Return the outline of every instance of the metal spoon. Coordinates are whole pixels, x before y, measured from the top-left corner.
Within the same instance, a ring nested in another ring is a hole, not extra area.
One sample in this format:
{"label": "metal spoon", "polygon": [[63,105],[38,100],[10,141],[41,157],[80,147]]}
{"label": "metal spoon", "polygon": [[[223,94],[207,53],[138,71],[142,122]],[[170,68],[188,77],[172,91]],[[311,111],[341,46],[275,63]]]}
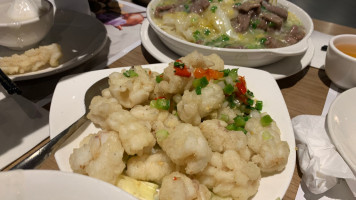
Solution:
{"label": "metal spoon", "polygon": [[94,96],[100,95],[102,90],[108,87],[108,76],[95,83],[86,91],[84,101],[86,110],[85,114],[70,126],[53,138],[46,144],[31,155],[10,169],[10,170],[21,169],[33,169],[40,165],[49,155],[54,152],[74,133],[84,122],[88,120],[86,116],[89,111],[89,106],[91,101]]}

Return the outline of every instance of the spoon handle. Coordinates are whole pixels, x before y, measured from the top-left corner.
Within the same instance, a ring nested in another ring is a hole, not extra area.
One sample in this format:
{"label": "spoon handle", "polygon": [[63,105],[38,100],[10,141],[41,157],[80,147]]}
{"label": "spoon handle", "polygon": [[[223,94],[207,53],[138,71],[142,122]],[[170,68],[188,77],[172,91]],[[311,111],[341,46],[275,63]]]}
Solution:
{"label": "spoon handle", "polygon": [[61,146],[71,135],[75,132],[87,121],[86,114],[85,114],[75,122],[56,136],[47,143],[42,147],[32,154],[10,169],[10,170],[23,169],[33,169],[37,167],[47,158]]}

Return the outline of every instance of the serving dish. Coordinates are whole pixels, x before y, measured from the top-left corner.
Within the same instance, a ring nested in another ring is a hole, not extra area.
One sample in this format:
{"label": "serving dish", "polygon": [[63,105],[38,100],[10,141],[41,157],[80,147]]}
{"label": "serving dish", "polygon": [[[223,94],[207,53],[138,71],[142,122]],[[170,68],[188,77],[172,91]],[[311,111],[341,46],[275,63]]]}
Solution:
{"label": "serving dish", "polygon": [[0,199],[13,200],[21,199],[22,200],[49,200],[47,199],[56,200],[73,200],[84,199],[89,200],[106,199],[110,200],[121,199],[126,199],[131,200],[135,199],[134,197],[120,189],[112,185],[93,178],[78,174],[61,172],[62,171],[46,170],[13,170],[15,171],[1,172],[0,175]]}
{"label": "serving dish", "polygon": [[[245,76],[247,84],[249,89],[254,92],[256,98],[264,101],[264,111],[268,112],[277,123],[282,133],[281,139],[288,142],[291,151],[288,158],[288,162],[286,167],[281,173],[277,173],[272,175],[263,177],[261,180],[259,190],[253,199],[271,199],[282,198],[286,191],[293,175],[296,157],[295,150],[295,140],[290,118],[285,102],[277,84],[273,77],[265,71],[249,68],[240,67],[239,74]],[[101,70],[63,78],[58,84],[54,92],[53,99],[51,104],[50,123],[50,137],[52,138],[78,118],[85,112],[84,103],[84,96],[85,92],[90,86],[94,82],[116,71],[120,71],[123,69],[130,69],[127,66],[126,68]],[[55,158],[60,170],[70,172],[72,171],[69,164],[69,157],[73,150],[85,136],[98,130],[92,123],[88,121],[68,141],[64,146],[55,153]],[[162,72],[164,68],[169,64],[166,63],[159,64],[143,65],[142,68],[149,68],[153,71]],[[232,68],[232,66],[224,66],[227,68]]]}
{"label": "serving dish", "polygon": [[[8,76],[15,81],[32,79],[52,75],[77,66],[82,63],[88,60],[99,53],[104,46],[107,40],[107,32],[103,24],[92,16],[87,15],[68,10],[57,9],[52,28],[45,38],[38,45],[48,45],[54,43],[58,43],[61,47],[63,56],[59,59],[60,65],[54,68],[49,67],[38,71],[22,74]],[[16,51],[0,46],[0,57],[9,56],[23,53],[20,51]]]}
{"label": "serving dish", "polygon": [[[293,75],[299,72],[305,68],[309,65],[313,57],[314,53],[314,47],[313,43],[309,37],[308,42],[308,48],[306,52],[300,55],[293,56],[289,56],[281,60],[274,63],[258,67],[258,69],[266,71],[270,73],[277,80],[285,78]],[[170,49],[160,40],[158,36],[154,31],[147,20],[145,20],[142,25],[140,32],[141,40],[142,44],[147,51],[155,58],[160,62],[165,63],[173,61],[181,57]]]}
{"label": "serving dish", "polygon": [[347,163],[356,175],[356,148],[355,144],[356,138],[355,130],[356,114],[355,110],[356,110],[355,100],[356,98],[356,88],[352,88],[338,95],[331,105],[327,117],[327,126],[329,134],[336,148],[343,158]]}
{"label": "serving dish", "polygon": [[153,20],[154,12],[155,8],[159,2],[159,0],[152,0],[147,7],[147,18],[151,26],[158,36],[166,46],[179,55],[182,56],[186,55],[194,50],[197,50],[203,54],[207,54],[217,53],[225,62],[225,64],[232,65],[236,65],[248,67],[257,67],[273,63],[286,57],[299,55],[305,53],[308,48],[308,40],[314,28],[312,20],[306,12],[292,3],[286,0],[279,0],[277,4],[287,7],[289,11],[295,14],[300,20],[305,27],[305,37],[297,43],[293,45],[281,48],[267,49],[240,49],[222,48],[206,46],[185,41],[169,34],[162,30]]}

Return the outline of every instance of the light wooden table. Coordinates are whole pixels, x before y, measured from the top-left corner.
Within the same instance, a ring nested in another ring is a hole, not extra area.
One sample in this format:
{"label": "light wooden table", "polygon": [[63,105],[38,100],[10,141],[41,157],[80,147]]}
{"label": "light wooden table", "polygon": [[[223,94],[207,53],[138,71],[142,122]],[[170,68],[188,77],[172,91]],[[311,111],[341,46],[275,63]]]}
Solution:
{"label": "light wooden table", "polygon": [[[329,88],[331,82],[326,75],[324,70],[308,67],[302,71],[290,77],[277,81],[286,102],[291,118],[302,114],[321,115]],[[134,65],[158,63],[158,61],[151,56],[142,46],[139,46],[120,59],[109,66],[110,68],[114,68]],[[315,30],[328,34],[333,35],[349,33],[350,34],[356,34],[356,29],[318,20],[313,20],[314,22]],[[301,174],[297,163],[291,183],[283,200],[291,200],[295,198],[301,179]],[[58,170],[58,167],[52,154],[38,169],[45,169]],[[50,140],[48,138],[28,153],[20,158],[12,164],[3,170],[9,169],[24,158]]]}

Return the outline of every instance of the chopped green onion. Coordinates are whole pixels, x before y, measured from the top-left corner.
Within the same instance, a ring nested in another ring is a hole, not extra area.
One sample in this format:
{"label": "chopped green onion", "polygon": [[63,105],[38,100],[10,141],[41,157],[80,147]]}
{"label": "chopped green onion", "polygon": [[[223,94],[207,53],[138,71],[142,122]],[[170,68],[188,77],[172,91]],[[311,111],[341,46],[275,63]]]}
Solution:
{"label": "chopped green onion", "polygon": [[168,110],[170,107],[170,100],[164,99],[156,99],[158,100],[153,100],[150,102],[150,106],[157,109],[162,110]]}
{"label": "chopped green onion", "polygon": [[226,127],[227,130],[235,130],[237,128],[235,124],[234,123],[232,124],[228,124]]}
{"label": "chopped green onion", "polygon": [[243,131],[245,135],[247,133],[246,129],[245,129],[242,127],[238,127],[233,123],[234,124],[230,124],[226,126],[227,131],[228,130],[237,131]]}
{"label": "chopped green onion", "polygon": [[218,0],[218,2],[222,2],[224,0]]}
{"label": "chopped green onion", "polygon": [[245,134],[247,134],[247,130],[241,127],[237,127],[236,131],[241,131]]}
{"label": "chopped green onion", "polygon": [[229,84],[225,85],[225,87],[223,88],[223,92],[226,94],[231,95],[234,91],[234,87],[230,84]]}
{"label": "chopped green onion", "polygon": [[244,127],[246,123],[246,122],[243,116],[238,116],[240,115],[236,116],[234,119],[234,122],[237,127]]}
{"label": "chopped green onion", "polygon": [[227,77],[229,75],[230,69],[223,69],[225,70],[220,71],[224,73],[224,75],[222,76]]}
{"label": "chopped green onion", "polygon": [[196,94],[200,95],[201,93],[201,89],[205,87],[209,84],[209,82],[205,76],[203,77],[198,79],[194,79],[193,82],[193,87],[196,88]]}
{"label": "chopped green onion", "polygon": [[247,121],[252,117],[249,116],[244,116],[244,120]]}
{"label": "chopped green onion", "polygon": [[122,74],[126,77],[130,77],[129,78],[133,77],[137,77],[139,75],[132,69],[126,71]]}
{"label": "chopped green onion", "polygon": [[255,97],[254,96],[253,92],[249,90],[247,90],[247,95],[251,98]]}
{"label": "chopped green onion", "polygon": [[201,88],[202,90],[201,86],[198,86],[198,88],[197,86],[195,90],[197,95],[201,95]]}
{"label": "chopped green onion", "polygon": [[217,6],[212,6],[211,8],[211,12],[215,13],[215,12],[217,8]]}
{"label": "chopped green onion", "polygon": [[177,61],[174,62],[174,67],[180,68],[183,69],[185,65],[184,63]]}
{"label": "chopped green onion", "polygon": [[204,33],[206,36],[210,35],[211,31],[209,29],[205,29],[204,32]]}
{"label": "chopped green onion", "polygon": [[247,104],[251,106],[254,104],[254,100],[253,100],[249,98],[247,100]]}
{"label": "chopped green onion", "polygon": [[231,69],[228,76],[234,81],[236,81],[238,77],[238,69]]}
{"label": "chopped green onion", "polygon": [[235,108],[236,107],[235,98],[235,93],[231,93],[233,94],[226,97],[226,101],[227,101],[230,108]]}
{"label": "chopped green onion", "polygon": [[189,5],[188,4],[184,4],[184,6],[185,12],[189,12]]}
{"label": "chopped green onion", "polygon": [[162,75],[158,75],[157,77],[156,75],[156,82],[159,83],[160,83],[163,79]]}
{"label": "chopped green onion", "polygon": [[200,39],[200,31],[196,30],[197,31],[193,32],[193,36],[196,42],[197,41]]}
{"label": "chopped green onion", "polygon": [[230,37],[224,34],[222,36],[221,34],[222,40],[223,41],[229,41],[230,39]]}
{"label": "chopped green onion", "polygon": [[268,22],[268,27],[275,27],[277,25],[273,22]]}
{"label": "chopped green onion", "polygon": [[268,40],[265,38],[261,38],[260,40],[260,44],[266,44],[264,43]]}
{"label": "chopped green onion", "polygon": [[256,29],[258,25],[260,22],[259,20],[251,20],[251,27],[254,29]]}
{"label": "chopped green onion", "polygon": [[257,100],[255,106],[256,110],[261,111],[263,107],[263,102],[258,100],[258,102]]}
{"label": "chopped green onion", "polygon": [[156,133],[157,142],[158,140],[159,142],[162,141],[168,137],[169,133],[167,130],[161,129],[163,130],[158,130]]}
{"label": "chopped green onion", "polygon": [[266,115],[262,117],[260,121],[262,126],[265,127],[270,125],[273,121],[273,120],[270,115]]}
{"label": "chopped green onion", "polygon": [[220,120],[227,122],[229,121],[229,116],[225,114],[220,114]]}
{"label": "chopped green onion", "polygon": [[272,138],[272,134],[271,136],[270,132],[267,131],[263,131],[262,136],[263,140],[268,140]]}

